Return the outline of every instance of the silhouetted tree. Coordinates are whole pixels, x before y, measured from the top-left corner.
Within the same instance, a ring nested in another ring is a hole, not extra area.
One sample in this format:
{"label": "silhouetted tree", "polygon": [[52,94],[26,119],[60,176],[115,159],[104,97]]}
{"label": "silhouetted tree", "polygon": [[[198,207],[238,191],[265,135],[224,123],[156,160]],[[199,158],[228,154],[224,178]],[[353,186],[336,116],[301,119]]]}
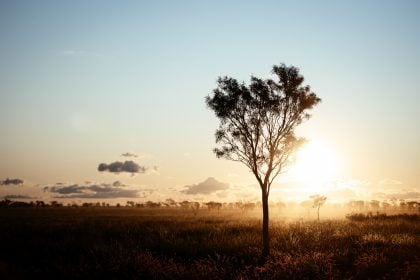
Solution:
{"label": "silhouetted tree", "polygon": [[183,201],[179,203],[180,207],[186,209],[190,206],[190,202],[186,200],[184,201]]}
{"label": "silhouetted tree", "polygon": [[200,207],[200,203],[198,202],[192,202],[190,206],[190,207],[192,210],[195,217],[198,213]]}
{"label": "silhouetted tree", "polygon": [[409,201],[408,203],[407,201],[408,210],[410,211],[414,211],[419,208],[420,203],[416,201]]}
{"label": "silhouetted tree", "polygon": [[5,200],[0,201],[0,206],[4,207],[8,207],[12,202],[12,201],[8,199],[3,199]]}
{"label": "silhouetted tree", "polygon": [[404,199],[400,199],[399,202],[399,211],[404,211],[402,212],[406,211],[407,207],[407,204]]}
{"label": "silhouetted tree", "polygon": [[324,204],[327,198],[328,197],[323,196],[316,194],[318,195],[313,195],[309,197],[312,198],[313,202],[313,203],[312,207],[317,209],[317,219],[319,222],[319,213],[320,209]]}
{"label": "silhouetted tree", "polygon": [[217,210],[218,212],[219,213],[222,206],[222,203],[218,202],[211,201],[206,203],[205,204],[210,212],[212,210]]}
{"label": "silhouetted tree", "polygon": [[133,201],[127,201],[126,204],[127,207],[134,207],[135,206],[135,202]]}
{"label": "silhouetted tree", "polygon": [[174,199],[170,198],[166,199],[165,201],[169,206],[170,207],[176,207],[176,203]]}
{"label": "silhouetted tree", "polygon": [[151,208],[159,208],[161,206],[160,203],[158,203],[151,201],[147,201],[146,203],[146,207]]}
{"label": "silhouetted tree", "polygon": [[215,134],[216,142],[221,145],[213,150],[217,157],[240,162],[246,165],[256,177],[262,191],[263,225],[263,258],[269,254],[269,216],[268,199],[272,182],[280,173],[290,160],[292,155],[304,141],[303,137],[298,139],[294,134],[294,129],[305,119],[310,117],[307,111],[313,108],[321,100],[311,91],[309,86],[302,86],[304,79],[297,68],[283,64],[273,67],[272,73],[276,76],[276,81],[271,79],[264,80],[252,76],[249,87],[230,77],[219,77],[218,86],[213,92],[213,96],[206,96],[206,102],[208,107],[215,112],[216,116],[220,119],[220,124]]}
{"label": "silhouetted tree", "polygon": [[256,204],[251,202],[247,202],[243,204],[241,209],[244,213],[248,211],[253,211],[255,209],[256,205]]}
{"label": "silhouetted tree", "polygon": [[36,202],[36,206],[39,207],[45,207],[46,205],[44,201],[37,200]]}

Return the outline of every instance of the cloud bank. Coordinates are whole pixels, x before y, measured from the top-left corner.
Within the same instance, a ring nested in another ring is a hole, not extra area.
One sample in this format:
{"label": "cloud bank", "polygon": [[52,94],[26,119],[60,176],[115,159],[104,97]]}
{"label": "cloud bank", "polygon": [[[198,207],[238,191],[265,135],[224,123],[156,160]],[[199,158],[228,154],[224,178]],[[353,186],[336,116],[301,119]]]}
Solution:
{"label": "cloud bank", "polygon": [[146,167],[138,165],[138,164],[133,161],[127,161],[123,162],[117,161],[109,164],[104,163],[100,163],[97,169],[98,169],[99,172],[122,173],[124,172],[129,173],[135,174],[136,173],[145,173],[147,169]]}
{"label": "cloud bank", "polygon": [[139,190],[127,189],[125,185],[118,181],[116,181],[111,184],[106,183],[98,184],[92,184],[80,185],[76,184],[64,185],[59,185],[47,186],[43,188],[44,192],[49,192],[53,194],[55,198],[96,198],[100,199],[121,198],[134,198],[138,197]]}
{"label": "cloud bank", "polygon": [[16,178],[14,179],[7,178],[4,180],[0,180],[0,185],[21,185],[25,182],[21,179]]}
{"label": "cloud bank", "polygon": [[229,184],[220,182],[215,179],[216,178],[210,177],[204,181],[200,183],[192,185],[186,185],[185,187],[186,189],[181,191],[182,193],[189,194],[208,194],[213,193],[220,190],[225,190],[229,188]]}
{"label": "cloud bank", "polygon": [[403,200],[419,200],[420,198],[420,192],[415,190],[403,190],[399,192],[392,192],[388,193],[384,192],[378,192],[373,194],[377,199],[386,200],[396,199]]}

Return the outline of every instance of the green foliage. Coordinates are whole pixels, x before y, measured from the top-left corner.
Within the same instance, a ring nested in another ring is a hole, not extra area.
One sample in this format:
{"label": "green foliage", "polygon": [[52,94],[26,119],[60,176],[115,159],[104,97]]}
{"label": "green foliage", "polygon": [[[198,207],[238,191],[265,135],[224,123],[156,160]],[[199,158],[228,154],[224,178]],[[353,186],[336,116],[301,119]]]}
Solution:
{"label": "green foliage", "polygon": [[401,217],[362,220],[355,222],[351,220],[342,220],[315,222],[289,222],[273,221],[271,237],[272,241],[272,252],[264,264],[259,263],[260,231],[260,220],[251,218],[238,218],[240,211],[224,211],[219,214],[206,211],[196,216],[188,209],[184,209],[72,208],[45,208],[23,209],[0,209],[0,238],[2,245],[0,252],[0,275],[5,279],[30,278],[87,278],[93,275],[97,278],[112,279],[329,279],[420,279],[420,223],[413,218]]}

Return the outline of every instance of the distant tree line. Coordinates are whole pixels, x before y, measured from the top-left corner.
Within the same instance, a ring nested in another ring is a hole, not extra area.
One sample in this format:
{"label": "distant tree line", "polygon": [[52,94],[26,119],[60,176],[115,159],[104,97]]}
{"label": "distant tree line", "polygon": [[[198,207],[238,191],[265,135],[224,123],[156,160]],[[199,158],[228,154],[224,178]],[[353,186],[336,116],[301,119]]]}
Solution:
{"label": "distant tree line", "polygon": [[414,201],[408,201],[395,199],[391,199],[386,201],[372,200],[368,201],[358,200],[351,200],[346,204],[347,208],[351,209],[354,211],[360,212],[379,211],[420,211],[420,202]]}
{"label": "distant tree line", "polygon": [[[182,201],[176,201],[171,198],[169,198],[164,201],[159,202],[149,201],[144,202],[126,201],[126,203],[120,203],[112,204],[105,202],[84,202],[80,204],[73,202],[69,202],[65,203],[57,201],[46,202],[41,200],[27,202],[7,199],[0,200],[0,208],[54,208],[71,207],[75,208],[79,207],[86,208],[106,208],[115,207],[119,208],[124,207],[124,208],[177,209],[191,210],[195,215],[201,210],[219,212],[222,210],[239,210],[245,213],[261,209],[262,205],[261,201],[255,202],[244,202],[240,201],[234,202],[220,202],[214,201],[204,202],[190,201],[186,200]],[[365,213],[374,212],[420,212],[420,202],[392,199],[386,201],[372,200],[368,201],[360,200],[353,200],[340,204],[330,204],[330,207],[337,209],[344,209],[351,212]],[[324,204],[327,198],[319,195],[310,196],[310,200],[302,201],[301,203],[295,202],[274,202],[270,203],[270,208],[293,211],[299,209],[304,209],[308,212],[315,208],[318,213],[320,209]]]}

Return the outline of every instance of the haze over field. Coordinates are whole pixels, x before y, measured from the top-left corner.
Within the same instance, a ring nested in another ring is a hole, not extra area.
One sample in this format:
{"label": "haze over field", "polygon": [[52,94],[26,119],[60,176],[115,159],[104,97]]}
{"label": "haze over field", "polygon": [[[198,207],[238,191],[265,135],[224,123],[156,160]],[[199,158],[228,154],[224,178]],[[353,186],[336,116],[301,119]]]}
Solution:
{"label": "haze over field", "polygon": [[218,121],[205,105],[204,98],[215,89],[218,76],[231,76],[248,84],[251,75],[269,79],[272,64],[284,63],[298,67],[312,89],[323,101],[312,111],[313,117],[298,128],[297,134],[308,139],[309,143],[298,153],[295,164],[274,182],[269,201],[307,200],[311,194],[324,194],[331,201],[341,202],[353,199],[391,199],[420,200],[420,109],[420,93],[416,82],[420,80],[420,34],[419,1],[402,1],[360,1],[344,2],[332,1],[291,3],[287,1],[186,1],[125,1],[121,3],[106,1],[0,1],[0,132],[0,197],[28,200],[42,199],[49,200],[84,201],[94,199],[102,201],[162,201],[166,199],[208,201],[260,201],[260,190],[253,175],[241,164],[217,159],[212,152]]}

